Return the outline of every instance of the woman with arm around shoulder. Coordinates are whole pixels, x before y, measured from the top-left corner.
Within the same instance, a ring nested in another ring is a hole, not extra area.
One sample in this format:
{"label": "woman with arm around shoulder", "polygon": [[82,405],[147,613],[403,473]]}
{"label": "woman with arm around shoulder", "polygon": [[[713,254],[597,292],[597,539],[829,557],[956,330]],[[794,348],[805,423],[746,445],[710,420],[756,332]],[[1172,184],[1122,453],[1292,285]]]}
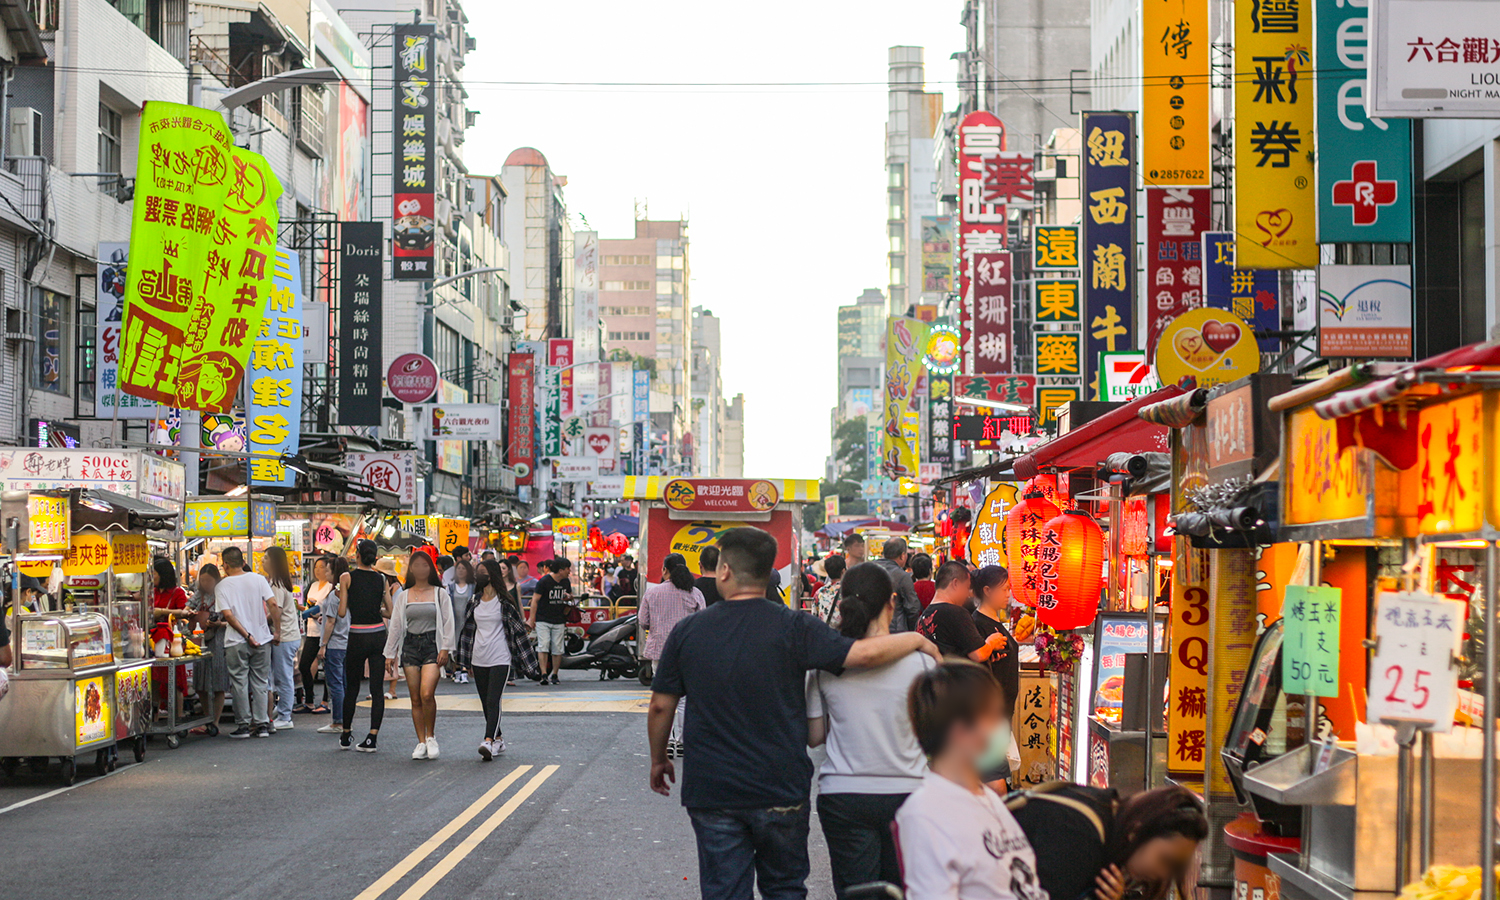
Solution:
{"label": "woman with arm around shoulder", "polygon": [[[639,624],[648,631],[643,656],[654,664],[660,657],[671,631],[686,616],[705,608],[705,600],[701,591],[695,587],[695,579],[682,554],[672,553],[663,560],[662,581],[647,588],[638,607]],[[686,698],[679,698],[668,743],[668,757],[681,756],[683,750],[682,735]]]}
{"label": "woman with arm around shoulder", "polygon": [[418,741],[411,758],[418,760],[438,758],[439,748],[435,736],[435,693],[440,674],[455,646],[452,601],[443,588],[432,548],[419,548],[409,558],[404,587],[395,597],[384,653],[387,659],[397,660],[404,671],[409,691],[412,718]]}
{"label": "woman with arm around shoulder", "polygon": [[518,608],[509,598],[501,564],[494,560],[485,560],[479,563],[474,592],[467,604],[461,623],[457,653],[458,664],[472,671],[475,685],[480,698],[485,720],[485,734],[478,747],[479,756],[486,762],[506,750],[506,745],[500,725],[502,694],[513,670],[520,669],[526,677],[539,677],[540,671],[535,651]]}
{"label": "woman with arm around shoulder", "polygon": [[[807,678],[808,745],[827,744],[827,757],[819,773],[818,814],[827,841],[836,896],[843,898],[849,886],[877,881],[900,882],[899,860],[890,825],[906,797],[920,786],[927,766],[905,714],[905,699],[913,679],[936,664],[923,653],[915,652],[881,667],[847,670],[839,675],[813,670]],[[841,634],[856,640],[887,635],[895,609],[891,577],[876,563],[862,563],[846,571],[836,583],[840,592],[839,617]]]}
{"label": "woman with arm around shoulder", "polygon": [[[376,752],[378,732],[383,718],[385,698],[379,680],[383,665],[386,634],[385,617],[390,614],[390,602],[384,575],[375,568],[379,553],[374,541],[361,539],[356,546],[355,566],[339,576],[339,617],[349,616],[349,631],[345,662],[345,686],[340,743],[341,749],[356,749],[362,752]],[[356,748],[352,743],[352,725],[358,702],[361,682],[370,666],[372,697],[369,734]]]}

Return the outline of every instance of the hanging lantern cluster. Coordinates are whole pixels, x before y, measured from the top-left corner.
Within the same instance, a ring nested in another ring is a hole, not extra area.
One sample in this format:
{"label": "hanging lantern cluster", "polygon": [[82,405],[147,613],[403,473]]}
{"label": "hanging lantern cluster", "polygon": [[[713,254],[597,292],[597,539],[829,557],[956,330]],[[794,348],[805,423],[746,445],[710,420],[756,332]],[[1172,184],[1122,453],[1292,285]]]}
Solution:
{"label": "hanging lantern cluster", "polygon": [[608,536],[606,540],[606,548],[611,555],[620,556],[628,552],[629,548],[629,538],[622,533],[617,532]]}
{"label": "hanging lantern cluster", "polygon": [[1042,569],[1038,556],[1046,524],[1059,514],[1057,507],[1047,501],[1041,492],[1034,491],[1026,494],[1006,517],[1005,542],[1011,576],[1012,594],[1019,602],[1035,608],[1042,585]]}
{"label": "hanging lantern cluster", "polygon": [[587,541],[589,549],[595,552],[603,552],[605,548],[605,539],[603,533],[598,527],[593,527],[588,530]]}
{"label": "hanging lantern cluster", "polygon": [[1042,623],[1059,632],[1088,626],[1095,620],[1104,583],[1104,536],[1098,524],[1083,510],[1070,509],[1046,523],[1037,553],[1040,570],[1040,589],[1036,598],[1037,616]]}

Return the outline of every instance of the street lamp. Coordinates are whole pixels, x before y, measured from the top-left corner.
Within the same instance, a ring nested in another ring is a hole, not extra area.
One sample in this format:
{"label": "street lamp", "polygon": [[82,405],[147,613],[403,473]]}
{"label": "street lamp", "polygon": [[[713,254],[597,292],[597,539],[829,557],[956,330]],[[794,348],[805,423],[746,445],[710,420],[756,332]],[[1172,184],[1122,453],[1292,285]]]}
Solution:
{"label": "street lamp", "polygon": [[272,93],[301,86],[320,85],[340,82],[342,77],[335,68],[297,69],[262,78],[224,94],[219,100],[218,109],[228,112],[238,107]]}

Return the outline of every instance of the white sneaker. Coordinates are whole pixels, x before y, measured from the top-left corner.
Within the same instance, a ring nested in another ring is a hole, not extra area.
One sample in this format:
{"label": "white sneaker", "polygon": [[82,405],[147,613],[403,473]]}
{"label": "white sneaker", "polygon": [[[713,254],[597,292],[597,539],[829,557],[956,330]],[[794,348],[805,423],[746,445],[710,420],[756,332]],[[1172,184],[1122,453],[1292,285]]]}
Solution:
{"label": "white sneaker", "polygon": [[487,762],[493,759],[494,753],[491,740],[487,739],[478,744],[478,752],[482,759]]}
{"label": "white sneaker", "polygon": [[416,746],[412,754],[412,759],[417,760],[424,760],[429,758],[428,753],[428,746],[426,742],[419,742]]}
{"label": "white sneaker", "polygon": [[439,759],[439,746],[434,736],[429,738],[425,741],[426,753],[426,758],[431,759]]}
{"label": "white sneaker", "polygon": [[497,755],[503,754],[506,749],[506,741],[502,738],[496,738],[491,741],[491,745],[493,752]]}
{"label": "white sneaker", "polygon": [[316,733],[331,734],[336,734],[341,733],[343,729],[341,723],[331,723],[316,729]]}
{"label": "white sneaker", "polygon": [[294,728],[294,724],[292,720],[288,719],[283,720],[278,720],[272,723],[272,727],[273,731],[278,730],[290,730]]}

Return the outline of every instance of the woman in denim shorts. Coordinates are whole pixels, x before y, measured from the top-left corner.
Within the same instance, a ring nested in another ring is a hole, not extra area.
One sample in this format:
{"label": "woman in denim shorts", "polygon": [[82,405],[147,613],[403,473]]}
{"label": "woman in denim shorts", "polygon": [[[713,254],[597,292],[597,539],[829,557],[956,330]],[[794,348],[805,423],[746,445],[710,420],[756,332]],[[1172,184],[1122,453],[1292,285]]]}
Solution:
{"label": "woman in denim shorts", "polygon": [[421,547],[413,552],[408,563],[404,588],[395,596],[384,655],[404,668],[411,701],[411,711],[418,742],[411,758],[421,760],[438,758],[439,749],[435,736],[435,693],[440,674],[455,646],[453,608],[439,578],[433,547]]}

